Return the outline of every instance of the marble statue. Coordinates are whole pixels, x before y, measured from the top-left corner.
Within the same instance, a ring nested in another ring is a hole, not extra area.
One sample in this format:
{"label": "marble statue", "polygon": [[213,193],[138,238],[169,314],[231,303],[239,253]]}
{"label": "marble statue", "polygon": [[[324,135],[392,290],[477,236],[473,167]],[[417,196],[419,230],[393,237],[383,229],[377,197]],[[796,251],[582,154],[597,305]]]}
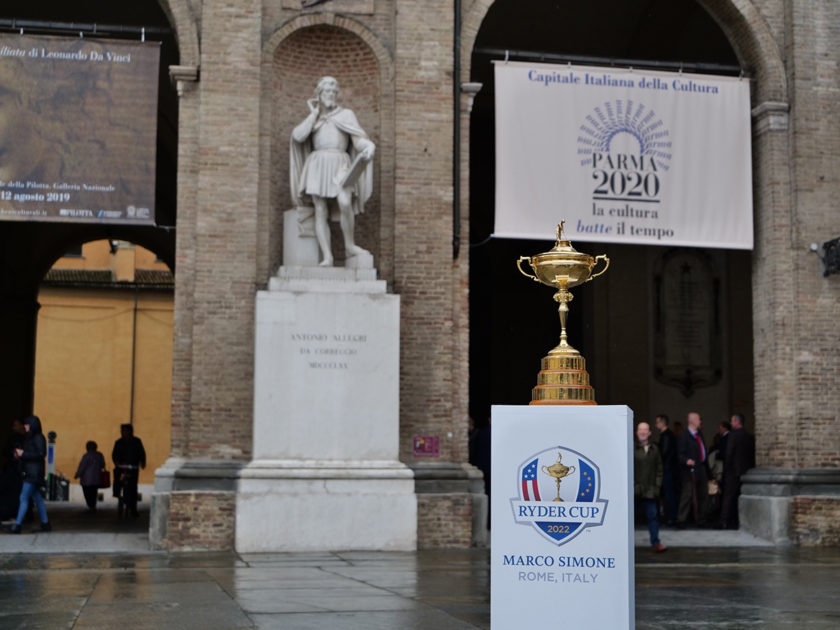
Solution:
{"label": "marble statue", "polygon": [[[320,266],[332,266],[334,262],[328,220],[338,218],[343,236],[348,267],[354,257],[366,257],[372,259],[369,252],[356,245],[354,236],[355,216],[364,211],[364,203],[370,198],[373,185],[373,158],[375,145],[360,126],[353,111],[338,105],[339,83],[334,77],[325,76],[318,81],[314,97],[306,101],[311,113],[292,131],[290,145],[290,183],[292,199],[297,208],[314,207],[314,230],[321,256]],[[330,214],[329,205],[332,199],[338,207]]]}

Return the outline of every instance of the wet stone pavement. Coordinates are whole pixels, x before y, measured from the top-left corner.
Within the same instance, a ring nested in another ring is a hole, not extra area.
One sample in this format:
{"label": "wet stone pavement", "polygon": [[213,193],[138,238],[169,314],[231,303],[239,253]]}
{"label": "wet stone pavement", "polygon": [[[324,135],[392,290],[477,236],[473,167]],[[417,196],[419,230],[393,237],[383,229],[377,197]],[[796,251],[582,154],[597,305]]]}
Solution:
{"label": "wet stone pavement", "polygon": [[[207,553],[181,554],[3,554],[0,558],[0,628],[149,629],[193,629],[200,630],[253,628],[303,630],[489,629],[489,557],[484,549],[406,553],[370,552],[244,555]],[[749,548],[674,548],[656,557],[644,549],[637,549],[637,629],[699,628],[840,629],[840,550]]]}
{"label": "wet stone pavement", "polygon": [[[0,535],[0,629],[164,629],[203,630],[251,628],[294,630],[456,630],[489,628],[489,552],[485,550],[263,554],[149,552],[145,537],[148,514],[132,521],[120,521],[106,511],[92,518],[71,507],[54,511],[56,529],[49,534]],[[737,532],[663,531],[669,551],[654,555],[646,546],[646,531],[636,531],[636,628],[657,630],[698,629],[840,629],[840,549],[774,548]],[[548,619],[543,630],[564,626]]]}

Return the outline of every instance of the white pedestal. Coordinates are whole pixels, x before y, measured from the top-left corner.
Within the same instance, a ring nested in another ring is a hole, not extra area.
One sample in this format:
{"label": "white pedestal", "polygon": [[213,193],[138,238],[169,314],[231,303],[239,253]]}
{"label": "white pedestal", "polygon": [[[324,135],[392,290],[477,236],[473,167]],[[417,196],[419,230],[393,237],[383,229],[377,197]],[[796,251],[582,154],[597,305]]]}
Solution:
{"label": "white pedestal", "polygon": [[[491,623],[494,630],[518,630],[524,627],[570,627],[631,629],[635,627],[633,525],[632,412],[627,406],[495,406],[492,410],[492,438]],[[548,469],[559,462],[568,468],[559,485]]]}
{"label": "white pedestal", "polygon": [[319,262],[319,250],[314,231],[314,220],[311,215],[301,222],[301,212],[294,208],[283,212],[284,225],[283,230],[283,264],[287,266],[317,266]]}
{"label": "white pedestal", "polygon": [[414,549],[416,545],[416,502],[412,472],[398,460],[399,418],[399,297],[388,293],[373,269],[283,267],[265,290],[257,293],[253,461],[241,471],[237,495],[236,548],[242,552],[324,550]]}

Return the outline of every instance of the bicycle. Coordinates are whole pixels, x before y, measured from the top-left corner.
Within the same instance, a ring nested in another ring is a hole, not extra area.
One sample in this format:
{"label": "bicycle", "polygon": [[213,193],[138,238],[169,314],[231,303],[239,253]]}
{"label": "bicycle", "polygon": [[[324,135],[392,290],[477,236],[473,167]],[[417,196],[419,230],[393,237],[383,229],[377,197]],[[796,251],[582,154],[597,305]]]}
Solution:
{"label": "bicycle", "polygon": [[115,495],[118,500],[118,518],[122,519],[128,516],[127,512],[127,508],[129,504],[133,505],[131,516],[137,516],[137,486],[139,474],[139,466],[126,464],[115,464],[115,473],[118,477],[118,481],[115,485]]}

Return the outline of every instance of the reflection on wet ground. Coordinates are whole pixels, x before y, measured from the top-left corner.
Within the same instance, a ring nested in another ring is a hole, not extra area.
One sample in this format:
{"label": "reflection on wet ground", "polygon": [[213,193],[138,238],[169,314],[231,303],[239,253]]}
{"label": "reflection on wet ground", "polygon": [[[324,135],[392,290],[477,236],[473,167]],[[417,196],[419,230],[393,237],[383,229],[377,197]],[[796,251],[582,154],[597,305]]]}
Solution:
{"label": "reflection on wet ground", "polygon": [[[0,628],[100,629],[124,626],[134,629],[168,628],[205,630],[243,628],[345,630],[460,629],[489,628],[489,552],[485,550],[422,551],[414,553],[362,552],[239,555],[232,553],[169,553],[148,551],[148,505],[137,519],[118,520],[115,507],[108,506],[91,516],[78,504],[47,504],[55,530],[47,534],[0,535]],[[840,565],[840,549],[774,548],[741,532],[663,530],[663,539],[671,548],[664,554],[653,554],[648,548],[646,530],[636,531],[636,608],[638,629],[668,630],[701,628],[840,629],[840,598],[836,597]]]}
{"label": "reflection on wet ground", "polygon": [[[353,630],[450,629],[489,628],[489,559],[487,550],[456,550],[407,553],[369,552],[236,555],[231,553],[63,554],[5,554],[0,557],[0,628],[144,628],[215,629],[258,628]],[[839,549],[783,549],[757,547],[753,548],[674,548],[661,555],[637,549],[636,579],[637,629],[713,628],[840,629],[840,598],[836,597],[840,560]]]}

